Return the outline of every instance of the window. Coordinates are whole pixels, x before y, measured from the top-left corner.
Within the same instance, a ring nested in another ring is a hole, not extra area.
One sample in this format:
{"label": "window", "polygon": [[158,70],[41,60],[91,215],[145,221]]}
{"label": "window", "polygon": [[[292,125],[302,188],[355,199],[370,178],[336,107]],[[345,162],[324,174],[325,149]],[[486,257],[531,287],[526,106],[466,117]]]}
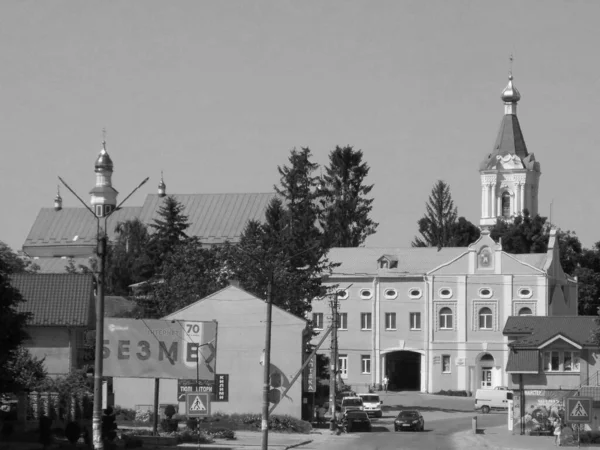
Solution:
{"label": "window", "polygon": [[533,315],[532,312],[532,310],[528,307],[524,307],[520,309],[518,313],[519,316],[529,316]]}
{"label": "window", "polygon": [[442,355],[442,373],[450,373],[451,371],[450,359],[450,355]]}
{"label": "window", "polygon": [[384,259],[380,261],[380,268],[383,269],[388,269],[389,265],[388,261]]}
{"label": "window", "polygon": [[397,296],[397,291],[394,289],[387,289],[384,291],[384,295],[386,299],[395,299]]}
{"label": "window", "polygon": [[338,313],[338,329],[341,330],[347,330],[348,319],[347,314],[348,313]]}
{"label": "window", "polygon": [[348,378],[348,355],[342,354],[341,353],[338,357],[338,368],[341,378],[345,379]]}
{"label": "window", "polygon": [[561,371],[568,372],[580,372],[580,353],[577,351],[546,351],[544,354],[544,370],[547,372],[557,372]]}
{"label": "window", "polygon": [[371,330],[372,326],[372,320],[371,313],[361,313],[361,330]]}
{"label": "window", "polygon": [[371,372],[371,359],[370,355],[361,355],[361,373],[364,374],[370,374]]}
{"label": "window", "polygon": [[532,292],[531,288],[525,287],[523,287],[519,289],[518,293],[519,297],[524,298],[529,298],[532,296]]}
{"label": "window", "polygon": [[360,295],[361,299],[370,299],[372,296],[372,291],[369,289],[363,289],[360,291]]}
{"label": "window", "polygon": [[347,299],[349,295],[347,290],[338,290],[337,293],[337,297],[342,300]]}
{"label": "window", "polygon": [[386,330],[395,330],[396,328],[396,313],[386,313],[385,316],[385,322]]}
{"label": "window", "polygon": [[484,330],[491,330],[492,328],[492,321],[493,317],[491,309],[487,307],[483,307],[479,312],[479,329]]}
{"label": "window", "polygon": [[492,297],[493,293],[493,291],[489,288],[481,288],[479,291],[479,296],[482,298],[488,298]]}
{"label": "window", "polygon": [[453,329],[453,314],[451,309],[447,307],[445,307],[440,310],[439,315],[439,328],[443,330],[452,329]]}
{"label": "window", "polygon": [[414,313],[410,313],[409,317],[410,321],[410,330],[420,330],[421,328],[421,314],[418,312],[412,312]]}
{"label": "window", "polygon": [[422,296],[422,292],[420,288],[411,288],[408,293],[409,297],[415,299],[419,298]]}
{"label": "window", "polygon": [[449,288],[441,288],[439,291],[439,296],[442,298],[450,298],[452,295],[452,290]]}
{"label": "window", "polygon": [[312,321],[314,329],[323,329],[323,313],[313,313],[312,318],[313,316]]}
{"label": "window", "polygon": [[502,194],[502,216],[508,219],[511,215],[511,206],[510,195],[507,191]]}

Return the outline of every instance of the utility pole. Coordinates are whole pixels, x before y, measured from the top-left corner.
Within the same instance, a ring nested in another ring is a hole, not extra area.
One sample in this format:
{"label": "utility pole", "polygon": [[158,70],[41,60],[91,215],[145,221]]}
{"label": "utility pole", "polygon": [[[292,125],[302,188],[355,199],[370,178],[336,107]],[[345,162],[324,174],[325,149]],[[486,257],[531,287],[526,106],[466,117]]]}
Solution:
{"label": "utility pole", "polygon": [[262,439],[261,450],[268,450],[268,432],[269,410],[269,403],[270,373],[271,332],[272,300],[272,285],[273,275],[271,271],[268,282],[267,291],[267,304],[265,344],[263,383],[262,425],[261,423]]}
{"label": "utility pole", "polygon": [[[331,349],[330,372],[330,393],[329,395],[330,411],[332,419],[335,418],[336,408],[335,399],[336,401],[336,381],[338,370],[338,355],[337,330],[339,325],[338,320],[338,292],[336,291],[331,302],[332,315],[331,319],[332,323],[331,327],[332,331],[331,336]],[[332,430],[334,427],[333,422],[332,420],[331,426]]]}

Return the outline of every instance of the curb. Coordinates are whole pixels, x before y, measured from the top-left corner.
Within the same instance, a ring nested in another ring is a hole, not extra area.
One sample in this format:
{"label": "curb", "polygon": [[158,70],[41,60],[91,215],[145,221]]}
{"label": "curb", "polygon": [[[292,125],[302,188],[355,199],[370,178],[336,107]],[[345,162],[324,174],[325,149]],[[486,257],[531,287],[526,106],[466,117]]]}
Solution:
{"label": "curb", "polygon": [[309,444],[313,442],[313,440],[309,440],[305,441],[295,444],[285,447],[285,450],[291,449],[303,446]]}

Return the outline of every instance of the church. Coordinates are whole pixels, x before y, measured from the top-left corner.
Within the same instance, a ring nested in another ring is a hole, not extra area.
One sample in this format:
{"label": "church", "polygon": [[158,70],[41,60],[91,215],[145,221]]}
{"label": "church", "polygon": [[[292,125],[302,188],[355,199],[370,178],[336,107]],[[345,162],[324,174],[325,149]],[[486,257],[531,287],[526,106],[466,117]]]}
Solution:
{"label": "church", "polygon": [[[517,105],[521,97],[511,74],[501,97],[505,109],[493,150],[485,155],[479,169],[482,190],[480,226],[482,230],[480,239],[466,248],[407,248],[389,247],[333,248],[329,255],[329,260],[341,263],[324,282],[337,292],[331,298],[313,302],[312,320],[317,330],[325,330],[337,316],[337,332],[333,344],[337,351],[337,370],[341,379],[355,391],[364,392],[379,385],[387,375],[391,390],[413,390],[432,393],[450,389],[473,393],[476,389],[508,386],[511,378],[506,373],[509,351],[503,329],[509,316],[577,316],[577,282],[562,271],[559,258],[559,247],[555,231],[551,233],[547,253],[514,255],[503,251],[501,245],[490,238],[489,230],[499,218],[509,221],[527,209],[533,215],[538,214],[538,189],[541,172],[533,153],[528,152],[517,115]],[[319,351],[329,357],[332,345],[330,334]],[[318,334],[312,342],[321,340]]]}

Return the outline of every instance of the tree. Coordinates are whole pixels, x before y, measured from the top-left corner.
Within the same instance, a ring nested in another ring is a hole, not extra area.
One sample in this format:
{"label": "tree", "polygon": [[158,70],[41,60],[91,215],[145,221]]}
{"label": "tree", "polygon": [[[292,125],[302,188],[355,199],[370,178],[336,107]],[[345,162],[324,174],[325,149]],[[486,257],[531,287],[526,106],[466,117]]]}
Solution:
{"label": "tree", "polygon": [[3,265],[8,273],[32,272],[36,272],[41,268],[36,264],[27,256],[20,256],[13,252],[11,248],[6,244],[0,240],[0,264]]}
{"label": "tree", "polygon": [[449,246],[454,247],[465,247],[476,241],[480,236],[480,229],[472,223],[463,217],[459,217],[457,221],[451,226],[450,239]]}
{"label": "tree", "polygon": [[24,340],[28,337],[25,331],[26,323],[30,316],[28,313],[21,313],[16,310],[19,303],[24,301],[19,291],[10,284],[9,278],[10,274],[15,267],[10,261],[3,258],[0,261],[0,393],[7,392],[13,387],[13,373],[10,368],[19,356],[18,350]]}
{"label": "tree", "polygon": [[153,220],[154,223],[149,225],[154,231],[151,237],[150,244],[150,254],[154,263],[155,271],[158,271],[163,261],[174,249],[174,248],[189,238],[185,232],[190,225],[188,218],[184,213],[185,207],[173,196],[167,196],[158,211],[159,218]]}
{"label": "tree", "polygon": [[25,347],[19,347],[15,353],[15,358],[9,364],[9,371],[11,371],[15,389],[36,390],[46,379],[48,375],[44,363],[45,358],[40,359],[31,355],[31,354]]}
{"label": "tree", "polygon": [[368,165],[362,161],[363,155],[361,150],[356,151],[350,146],[342,147],[337,146],[329,155],[329,164],[323,177],[319,192],[322,207],[320,223],[325,235],[324,247],[357,247],[363,244],[366,238],[375,232],[378,225],[369,216],[372,209],[373,199],[365,198],[372,189],[374,185],[364,185],[364,181],[370,170]]}
{"label": "tree", "polygon": [[525,253],[542,253],[547,251],[549,235],[549,226],[546,226],[546,218],[538,215],[532,218],[528,210],[524,209],[522,215],[515,217],[513,221],[507,221],[499,219],[495,225],[490,231],[490,236],[496,241],[502,240],[502,249],[507,252],[516,254]]}
{"label": "tree", "polygon": [[453,238],[452,233],[454,225],[457,220],[457,210],[454,205],[451,195],[449,186],[443,180],[438,180],[432,190],[426,205],[426,214],[418,221],[420,237],[415,237],[412,247],[436,247],[440,248],[450,246]]}

